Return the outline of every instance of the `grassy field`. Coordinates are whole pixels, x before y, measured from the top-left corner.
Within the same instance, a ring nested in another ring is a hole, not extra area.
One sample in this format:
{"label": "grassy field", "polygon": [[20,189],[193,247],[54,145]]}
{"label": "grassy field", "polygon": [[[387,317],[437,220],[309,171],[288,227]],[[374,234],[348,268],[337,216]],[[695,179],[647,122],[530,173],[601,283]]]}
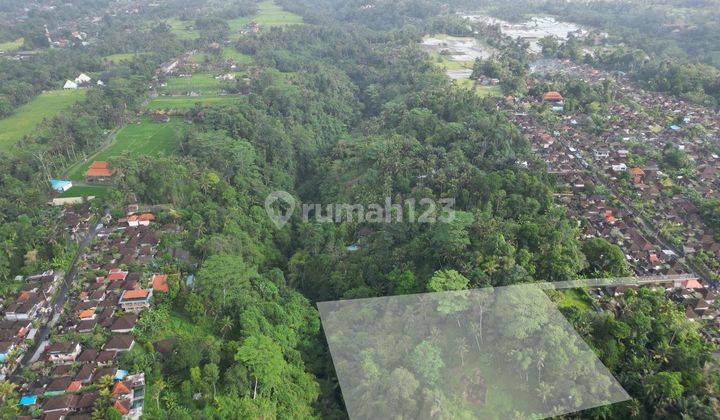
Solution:
{"label": "grassy field", "polygon": [[111,61],[116,64],[122,62],[130,62],[134,61],[135,57],[135,53],[117,53],[119,54],[115,54],[109,55],[104,57],[104,60],[109,61]]}
{"label": "grassy field", "polygon": [[205,73],[198,73],[193,75],[190,77],[173,77],[167,80],[166,86],[162,88],[162,92],[168,94],[184,94],[192,91],[202,94],[217,94],[220,89],[220,82],[214,78],[213,74]]}
{"label": "grassy field", "polygon": [[170,154],[177,150],[183,123],[178,119],[173,119],[168,123],[155,123],[149,118],[144,117],[139,124],[129,124],[119,131],[115,140],[107,147],[91,158],[74,166],[68,173],[68,177],[72,180],[83,180],[85,172],[93,161],[106,161],[127,152],[134,156],[145,155],[156,156],[160,154]]}
{"label": "grassy field", "polygon": [[293,13],[284,10],[272,1],[265,1],[258,4],[258,14],[253,19],[262,26],[278,26],[302,23],[302,17]]}
{"label": "grassy field", "polygon": [[19,50],[22,46],[24,42],[24,38],[19,38],[13,41],[4,42],[0,43],[0,52],[13,52]]}
{"label": "grassy field", "polygon": [[199,31],[189,28],[192,28],[194,24],[194,21],[182,21],[178,19],[171,19],[164,21],[171,27],[171,32],[175,34],[180,40],[194,40],[199,38]]}
{"label": "grassy field", "polygon": [[180,110],[187,109],[191,109],[198,103],[204,106],[231,102],[237,99],[237,96],[229,95],[203,95],[194,97],[188,96],[163,96],[155,98],[148,106],[149,110],[170,109],[176,109]]}
{"label": "grassy field", "polygon": [[13,146],[26,135],[32,133],[43,120],[52,117],[61,111],[66,109],[85,96],[85,90],[55,90],[42,93],[26,104],[18,108],[13,114],[6,118],[0,120],[0,151],[7,151],[12,150]]}
{"label": "grassy field", "polygon": [[61,198],[74,197],[88,197],[86,196],[105,197],[108,193],[110,187],[106,186],[101,186],[74,186],[69,189],[61,194],[60,195]]}
{"label": "grassy field", "polygon": [[592,310],[592,303],[591,299],[585,290],[581,289],[566,289],[561,291],[563,298],[558,304],[559,308],[564,308],[575,307],[581,310],[581,311]]}
{"label": "grassy field", "polygon": [[446,70],[455,70],[472,69],[474,61],[458,61],[450,59],[450,56],[445,55],[438,53],[432,53],[433,58],[437,65],[441,67]]}
{"label": "grassy field", "polygon": [[228,59],[232,59],[238,64],[252,64],[253,60],[252,56],[238,52],[234,47],[229,46],[223,49],[223,58]]}
{"label": "grassy field", "polygon": [[493,86],[479,85],[475,83],[475,81],[468,79],[456,79],[458,86],[468,89],[474,89],[476,94],[482,97],[497,97],[502,96],[502,89],[498,85]]}
{"label": "grassy field", "polygon": [[293,13],[284,10],[272,1],[264,1],[258,4],[258,13],[251,17],[242,17],[226,21],[230,28],[231,38],[236,40],[239,36],[239,31],[252,21],[256,22],[262,27],[260,28],[295,24],[299,24],[303,22],[302,17]]}

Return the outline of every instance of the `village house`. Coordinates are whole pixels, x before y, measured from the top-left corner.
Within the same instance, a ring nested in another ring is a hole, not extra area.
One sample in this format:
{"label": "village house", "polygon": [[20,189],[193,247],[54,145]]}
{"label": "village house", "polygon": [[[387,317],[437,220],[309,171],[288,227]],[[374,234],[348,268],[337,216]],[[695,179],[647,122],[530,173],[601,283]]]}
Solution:
{"label": "village house", "polygon": [[106,351],[115,352],[123,352],[131,350],[135,343],[133,336],[130,334],[118,334],[111,336],[110,340],[106,343],[103,349]]}
{"label": "village house", "polygon": [[140,312],[145,309],[150,307],[150,305],[152,298],[152,289],[147,290],[143,289],[138,290],[127,290],[123,291],[119,301],[119,303],[123,310],[131,312]]}
{"label": "village house", "polygon": [[48,346],[45,351],[48,355],[48,359],[53,363],[61,364],[74,362],[81,350],[81,345],[76,342],[57,342]]}
{"label": "village house", "polygon": [[111,181],[114,174],[114,171],[110,169],[108,162],[102,161],[94,161],[88,169],[85,174],[85,178],[86,182],[91,183],[102,183],[106,182]]}

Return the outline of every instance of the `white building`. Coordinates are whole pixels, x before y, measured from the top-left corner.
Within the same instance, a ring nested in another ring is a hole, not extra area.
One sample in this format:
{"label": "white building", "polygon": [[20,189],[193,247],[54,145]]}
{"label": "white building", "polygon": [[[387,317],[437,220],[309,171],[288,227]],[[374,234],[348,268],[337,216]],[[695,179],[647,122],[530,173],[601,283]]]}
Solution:
{"label": "white building", "polygon": [[88,83],[92,80],[89,76],[84,73],[82,73],[75,78],[75,83],[78,85],[80,85]]}
{"label": "white building", "polygon": [[78,87],[77,83],[74,82],[70,80],[67,80],[64,85],[63,88],[64,89],[77,89]]}

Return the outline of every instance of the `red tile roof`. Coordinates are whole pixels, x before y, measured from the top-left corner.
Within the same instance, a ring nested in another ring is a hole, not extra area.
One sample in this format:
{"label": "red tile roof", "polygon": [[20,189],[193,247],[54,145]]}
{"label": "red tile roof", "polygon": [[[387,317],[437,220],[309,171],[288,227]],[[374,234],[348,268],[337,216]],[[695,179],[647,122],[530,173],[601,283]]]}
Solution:
{"label": "red tile roof", "polygon": [[140,289],[138,290],[129,290],[125,291],[123,295],[123,299],[131,299],[144,298],[148,296],[149,292],[149,291],[144,289]]}
{"label": "red tile roof", "polygon": [[169,291],[169,287],[167,282],[167,278],[168,278],[167,274],[154,274],[151,281],[153,289],[158,291],[167,292]]}
{"label": "red tile roof", "polygon": [[108,169],[104,168],[91,168],[86,171],[85,176],[88,177],[108,177],[112,176],[112,172]]}
{"label": "red tile roof", "polygon": [[563,99],[562,95],[559,92],[555,91],[551,91],[544,94],[543,99],[545,101],[559,101]]}
{"label": "red tile roof", "polygon": [[91,318],[95,313],[95,308],[89,308],[91,309],[84,310],[80,312],[79,317],[80,319]]}
{"label": "red tile roof", "polygon": [[112,391],[112,395],[115,396],[123,395],[128,394],[131,392],[127,387],[122,381],[119,381],[115,383],[115,384]]}
{"label": "red tile roof", "polygon": [[114,403],[113,407],[120,412],[121,415],[125,415],[129,413],[129,409],[120,401],[118,400]]}
{"label": "red tile roof", "polygon": [[81,381],[74,381],[70,383],[66,390],[68,392],[74,392],[78,391],[81,387],[82,385]]}
{"label": "red tile roof", "polygon": [[109,163],[105,161],[94,161],[90,166],[90,168],[95,169],[109,169]]}

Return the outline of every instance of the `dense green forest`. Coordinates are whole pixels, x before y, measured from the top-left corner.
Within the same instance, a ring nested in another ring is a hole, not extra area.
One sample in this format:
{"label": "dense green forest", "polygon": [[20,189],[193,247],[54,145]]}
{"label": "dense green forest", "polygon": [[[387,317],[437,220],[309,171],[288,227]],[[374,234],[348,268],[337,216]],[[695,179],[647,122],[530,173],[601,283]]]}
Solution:
{"label": "dense green forest", "polygon": [[[417,44],[423,34],[441,28],[464,28],[454,16],[439,17],[443,9],[437,2],[420,0],[379,1],[366,13],[359,11],[365,1],[302,0],[277,2],[302,17],[307,24],[267,30],[232,43],[237,50],[253,57],[255,74],[245,94],[232,103],[191,110],[191,123],[176,155],[113,159],[122,174],[117,187],[93,206],[121,208],[132,193],[141,203],[171,205],[173,220],[186,229],[165,241],[189,249],[198,263],[194,288],[178,287],[144,316],[137,335],[141,344],[123,358],[124,365],[146,373],[149,385],[145,408],[147,418],[347,418],[347,414],[314,303],[323,301],[463,289],[621,274],[628,270],[618,249],[607,241],[580,241],[576,224],[553,202],[554,182],[526,139],[494,102],[454,85]],[[57,173],[101,144],[104,134],[130,119],[142,106],[156,67],[194,45],[176,38],[167,25],[108,19],[100,42],[88,49],[48,53],[33,61],[0,61],[0,116],[8,113],[35,95],[82,70],[103,70],[101,56],[128,51],[148,53],[104,71],[107,89],[94,89],[68,113],[45,122],[37,134],[23,139],[21,154],[0,157],[0,279],[65,265],[72,246],[57,225],[55,210],[47,208],[47,173]],[[720,415],[718,373],[709,367],[713,351],[679,309],[657,292],[629,292],[617,314],[569,309],[564,313],[634,399],[581,413],[589,418],[714,418]],[[275,229],[262,207],[266,195],[284,189],[303,203],[368,203],[455,197],[456,217],[449,223],[306,223],[296,216],[283,229]],[[163,359],[153,350],[153,337],[173,317],[199,326],[203,334],[179,336],[175,352]],[[513,91],[526,70],[527,59],[519,44],[497,40],[505,49],[497,68]],[[207,13],[195,22],[204,35],[198,43],[228,39],[219,2],[201,2]],[[587,14],[540,5],[543,9],[586,24],[610,25]],[[222,3],[237,16],[249,15],[256,9],[248,2]],[[663,60],[659,46],[639,43],[620,33],[627,43]],[[637,70],[639,77],[649,71],[648,84],[667,64],[647,64]],[[696,80],[707,95],[717,96],[717,84]],[[199,1],[175,2],[180,10],[192,9]],[[170,8],[158,8],[151,17],[170,17]],[[699,60],[713,66],[717,57],[708,54]],[[416,389],[407,398],[420,398],[424,390]],[[419,368],[404,380],[423,376]],[[626,26],[640,18],[627,16]]]}

